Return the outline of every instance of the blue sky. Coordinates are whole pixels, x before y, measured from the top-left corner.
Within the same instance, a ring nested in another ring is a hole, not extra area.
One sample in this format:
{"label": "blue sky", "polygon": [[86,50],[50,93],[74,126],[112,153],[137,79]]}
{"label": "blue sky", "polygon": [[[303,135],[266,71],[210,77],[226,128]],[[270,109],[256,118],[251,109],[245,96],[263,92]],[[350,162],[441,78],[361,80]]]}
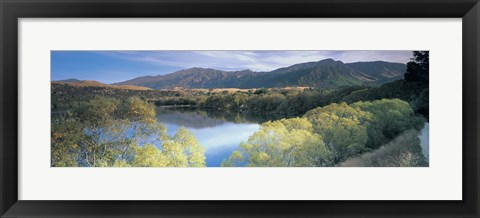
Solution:
{"label": "blue sky", "polygon": [[176,71],[193,67],[197,67],[212,68],[220,70],[242,70],[249,69],[255,71],[269,71],[299,63],[314,61],[318,61],[329,58],[347,63],[362,61],[375,61],[379,60],[383,61],[405,63],[409,61],[412,56],[412,51],[51,51],[51,80],[53,81],[73,78],[81,80],[94,80],[106,83],[113,83],[148,75],[154,76],[168,74]]}

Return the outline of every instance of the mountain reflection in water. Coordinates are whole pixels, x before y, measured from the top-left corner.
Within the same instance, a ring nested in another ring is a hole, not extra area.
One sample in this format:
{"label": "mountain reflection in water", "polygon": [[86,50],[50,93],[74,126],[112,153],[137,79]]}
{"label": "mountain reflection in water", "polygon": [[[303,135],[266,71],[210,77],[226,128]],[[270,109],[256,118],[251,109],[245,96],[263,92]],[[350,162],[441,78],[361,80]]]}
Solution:
{"label": "mountain reflection in water", "polygon": [[207,167],[219,167],[223,159],[227,159],[231,152],[237,148],[241,142],[246,142],[251,135],[260,128],[259,124],[269,120],[263,116],[257,116],[247,113],[240,113],[222,110],[217,110],[211,109],[209,110],[192,108],[178,107],[157,107],[157,121],[166,125],[168,135],[173,136],[182,125],[195,135],[199,142],[206,150],[205,154],[206,158]]}

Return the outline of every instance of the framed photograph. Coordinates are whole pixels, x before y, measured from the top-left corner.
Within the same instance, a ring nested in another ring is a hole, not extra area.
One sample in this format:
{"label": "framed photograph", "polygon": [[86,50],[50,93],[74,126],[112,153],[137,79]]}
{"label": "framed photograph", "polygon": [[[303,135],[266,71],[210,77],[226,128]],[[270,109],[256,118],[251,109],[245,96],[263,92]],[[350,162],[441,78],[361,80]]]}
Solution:
{"label": "framed photograph", "polygon": [[346,0],[200,1],[167,0],[125,1],[58,0],[16,1],[5,0],[0,2],[1,24],[1,74],[0,217],[273,217],[364,217],[369,216],[402,217],[479,217],[478,114],[479,36],[480,6],[477,0],[353,1]]}

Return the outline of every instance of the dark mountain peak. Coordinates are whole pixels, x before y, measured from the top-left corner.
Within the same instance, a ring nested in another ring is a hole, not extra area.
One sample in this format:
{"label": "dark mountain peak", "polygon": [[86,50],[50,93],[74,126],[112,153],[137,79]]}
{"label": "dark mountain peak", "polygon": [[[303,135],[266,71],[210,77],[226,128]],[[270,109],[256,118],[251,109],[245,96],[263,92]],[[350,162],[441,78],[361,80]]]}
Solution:
{"label": "dark mountain peak", "polygon": [[344,63],[340,61],[335,61],[335,60],[331,58],[327,58],[319,61],[315,61],[302,63],[296,64],[290,66],[277,69],[273,71],[270,72],[273,73],[279,73],[277,74],[289,73],[295,71],[302,71],[311,69],[315,68],[331,66],[337,66],[344,65]]}
{"label": "dark mountain peak", "polygon": [[225,72],[223,71],[217,70],[209,68],[194,67],[186,69],[177,71],[173,73],[164,75],[162,75],[167,77],[176,76],[196,76],[210,74],[221,74]]}
{"label": "dark mountain peak", "polygon": [[317,63],[322,64],[343,64],[345,63],[339,60],[337,61],[331,58],[326,58],[328,59],[324,59],[317,62]]}
{"label": "dark mountain peak", "polygon": [[324,62],[324,63],[331,62],[337,62],[335,60],[331,58],[326,58],[328,59],[325,59],[318,61],[319,63]]}
{"label": "dark mountain peak", "polygon": [[192,67],[185,70],[198,70],[211,69],[209,68],[195,67],[194,67]]}
{"label": "dark mountain peak", "polygon": [[194,67],[190,68],[185,70],[188,71],[220,71],[215,69],[210,68]]}
{"label": "dark mountain peak", "polygon": [[218,70],[217,70],[209,68],[195,67],[191,67],[193,68],[190,68],[182,70],[176,71],[179,72],[189,72],[193,73],[200,72],[207,72],[220,71]]}
{"label": "dark mountain peak", "polygon": [[244,69],[246,70],[237,71],[240,73],[254,73],[256,72],[249,69]]}

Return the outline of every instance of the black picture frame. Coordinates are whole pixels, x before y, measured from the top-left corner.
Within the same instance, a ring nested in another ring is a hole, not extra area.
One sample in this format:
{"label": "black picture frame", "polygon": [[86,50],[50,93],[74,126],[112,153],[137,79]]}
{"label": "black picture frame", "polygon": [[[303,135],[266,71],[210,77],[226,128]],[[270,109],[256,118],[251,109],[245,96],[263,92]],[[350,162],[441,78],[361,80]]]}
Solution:
{"label": "black picture frame", "polygon": [[[0,118],[0,211],[1,217],[238,217],[369,217],[373,216],[388,217],[424,217],[479,217],[479,152],[478,145],[479,73],[480,5],[477,0],[240,0],[120,0],[116,1],[102,0],[0,0],[1,29]],[[349,18],[355,17],[384,18],[462,18],[463,50],[462,94],[463,102],[463,200],[459,201],[24,201],[18,200],[18,88],[18,18],[73,18],[121,18],[148,17],[202,17],[225,18],[229,17],[286,18],[340,17]]]}

